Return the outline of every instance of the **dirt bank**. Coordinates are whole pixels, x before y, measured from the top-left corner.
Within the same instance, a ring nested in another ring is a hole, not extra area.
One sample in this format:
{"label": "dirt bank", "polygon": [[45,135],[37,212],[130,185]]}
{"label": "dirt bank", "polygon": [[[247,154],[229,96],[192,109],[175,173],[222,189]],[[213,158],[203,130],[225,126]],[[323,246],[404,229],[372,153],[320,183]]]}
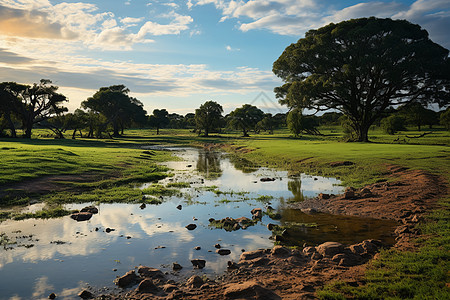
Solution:
{"label": "dirt bank", "polygon": [[[222,276],[214,280],[207,280],[196,276],[182,282],[174,282],[159,276],[155,278],[151,274],[143,272],[133,278],[132,282],[141,283],[138,288],[125,291],[118,295],[101,295],[96,299],[314,299],[316,290],[331,281],[337,279],[346,281],[353,285],[359,285],[365,268],[365,263],[374,257],[381,246],[378,241],[369,240],[353,245],[342,245],[335,243],[327,243],[314,247],[308,247],[298,250],[287,249],[280,246],[268,249],[242,253],[239,262],[230,262],[228,271]],[[381,182],[358,189],[348,188],[343,195],[325,195],[296,204],[295,208],[311,213],[321,211],[336,214],[355,215],[375,218],[396,220],[400,223],[395,232],[397,236],[395,248],[412,250],[414,245],[409,241],[421,233],[415,228],[425,214],[437,206],[436,199],[448,193],[445,181],[439,177],[420,170],[412,170],[395,166],[386,166],[393,180],[389,182]]]}

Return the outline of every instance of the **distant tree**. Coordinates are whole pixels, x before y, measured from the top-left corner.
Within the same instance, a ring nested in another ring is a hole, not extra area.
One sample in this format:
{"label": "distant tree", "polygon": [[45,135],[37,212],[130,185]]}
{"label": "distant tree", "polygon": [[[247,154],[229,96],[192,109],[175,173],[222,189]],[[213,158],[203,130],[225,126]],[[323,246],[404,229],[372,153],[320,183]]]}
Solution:
{"label": "distant tree", "polygon": [[288,46],[273,66],[273,72],[286,83],[274,89],[280,102],[291,108],[295,107],[319,110],[335,109],[348,116],[348,124],[354,132],[357,141],[368,142],[368,131],[371,126],[389,106],[412,102],[429,103],[437,103],[441,106],[448,104],[450,97],[450,66],[449,51],[430,40],[427,32],[418,26],[403,20],[380,19],[372,17],[351,20],[325,26],[316,30],[310,30],[295,44]]}
{"label": "distant tree", "polygon": [[248,131],[254,130],[258,122],[262,120],[264,116],[264,112],[255,106],[248,104],[244,104],[241,108],[237,108],[229,114],[228,119],[229,125],[234,128],[242,131],[244,137],[249,137]]}
{"label": "distant tree", "polygon": [[156,128],[157,132],[157,135],[159,135],[159,130],[163,127],[169,124],[170,121],[168,117],[168,113],[166,109],[155,109],[154,111],[153,109],[153,113],[150,117],[149,115],[148,121],[150,126]]}
{"label": "distant tree", "polygon": [[339,118],[344,114],[337,112],[325,112],[320,118],[320,124],[323,125],[327,126],[332,125],[339,125]]}
{"label": "distant tree", "polygon": [[447,108],[445,111],[440,114],[440,124],[444,126],[447,130],[450,130],[450,108]]}
{"label": "distant tree", "polygon": [[394,135],[397,132],[406,129],[404,125],[405,121],[403,118],[396,114],[394,114],[390,116],[381,120],[381,126],[384,132],[390,135]]}
{"label": "distant tree", "polygon": [[277,120],[269,113],[265,113],[263,119],[257,123],[257,126],[259,130],[267,131],[271,134],[273,134],[274,129],[279,126],[278,125]]}
{"label": "distant tree", "polygon": [[296,137],[298,137],[301,133],[303,128],[302,123],[302,119],[303,117],[301,109],[297,108],[294,108],[288,113],[287,118],[287,125],[292,134]]}
{"label": "distant tree", "polygon": [[168,127],[174,129],[179,129],[184,128],[184,116],[176,113],[170,113],[172,114],[168,114],[168,116],[169,122]]}
{"label": "distant tree", "polygon": [[105,128],[108,124],[112,124],[113,130],[113,136],[120,136],[119,130],[123,133],[124,125],[134,121],[144,122],[146,113],[141,102],[135,98],[133,98],[128,95],[129,91],[124,85],[115,85],[107,87],[101,87],[93,96],[82,102],[82,107],[102,114],[106,117],[106,124],[102,124]]}
{"label": "distant tree", "polygon": [[212,101],[208,101],[203,104],[197,109],[195,111],[195,117],[196,127],[199,132],[204,131],[204,135],[207,137],[209,133],[220,128],[221,124],[223,109],[221,105],[216,102]]}
{"label": "distant tree", "polygon": [[285,127],[287,126],[286,122],[287,114],[285,113],[278,113],[273,116],[273,117],[277,125],[276,124],[277,129],[279,127]]}
{"label": "distant tree", "polygon": [[195,115],[195,113],[187,113],[184,117],[184,128],[196,128]]}
{"label": "distant tree", "polygon": [[287,119],[287,123],[289,130],[293,133],[296,138],[303,132],[307,134],[314,135],[319,135],[320,133],[317,127],[319,124],[319,118],[315,116],[311,116],[303,115],[301,110],[297,108],[293,108],[288,114]]}
{"label": "distant tree", "polygon": [[415,102],[413,103],[409,103],[402,106],[398,109],[398,113],[411,125],[417,126],[417,127],[420,132],[422,125],[433,125],[433,124],[437,118],[437,113],[434,111],[424,107],[419,103]]}

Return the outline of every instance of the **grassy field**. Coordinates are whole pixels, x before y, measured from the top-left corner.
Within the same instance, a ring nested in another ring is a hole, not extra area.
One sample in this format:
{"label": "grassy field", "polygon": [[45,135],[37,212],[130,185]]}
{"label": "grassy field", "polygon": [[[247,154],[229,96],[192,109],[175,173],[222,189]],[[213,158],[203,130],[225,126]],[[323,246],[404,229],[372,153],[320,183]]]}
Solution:
{"label": "grassy field", "polygon": [[[358,187],[383,179],[387,179],[386,164],[393,164],[418,169],[424,169],[442,177],[450,183],[450,133],[442,129],[427,130],[427,136],[418,138],[424,131],[406,131],[393,136],[387,135],[376,129],[370,131],[371,143],[346,143],[340,128],[321,128],[322,136],[303,136],[295,139],[285,130],[279,130],[274,134],[254,134],[249,138],[241,138],[239,132],[227,132],[207,138],[197,136],[187,130],[162,130],[161,135],[156,136],[154,130],[128,130],[123,138],[111,140],[59,140],[44,138],[27,140],[23,139],[0,139],[0,189],[3,189],[0,205],[25,204],[31,199],[38,199],[49,204],[44,210],[33,215],[15,215],[6,209],[0,210],[0,218],[48,217],[65,215],[60,204],[71,202],[142,202],[142,191],[134,188],[134,182],[155,181],[167,175],[166,170],[155,163],[170,159],[170,154],[163,151],[144,151],[140,146],[160,144],[195,145],[214,144],[256,164],[286,169],[293,173],[301,172],[341,178],[344,185]],[[431,214],[420,226],[426,238],[417,240],[417,252],[398,252],[392,249],[383,251],[379,260],[373,261],[366,277],[367,284],[361,287],[353,287],[339,282],[326,286],[318,295],[323,299],[342,299],[346,298],[365,299],[449,299],[449,288],[445,286],[449,279],[450,227],[449,196],[444,194],[441,200],[442,207]],[[89,176],[89,180],[70,180],[63,183],[69,189],[42,195],[14,191],[17,184],[42,178],[49,178],[56,175]],[[352,165],[331,167],[330,162],[351,161]],[[36,130],[35,135],[47,135],[45,131]],[[155,186],[152,191],[159,192]]]}

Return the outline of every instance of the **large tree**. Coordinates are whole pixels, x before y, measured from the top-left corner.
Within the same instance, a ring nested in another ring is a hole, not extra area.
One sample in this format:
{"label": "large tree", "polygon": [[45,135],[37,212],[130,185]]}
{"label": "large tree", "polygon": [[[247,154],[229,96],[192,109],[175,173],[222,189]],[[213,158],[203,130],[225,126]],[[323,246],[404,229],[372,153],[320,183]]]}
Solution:
{"label": "large tree", "polygon": [[153,109],[153,114],[149,116],[148,121],[151,127],[155,127],[157,131],[157,135],[159,135],[159,130],[170,123],[170,121],[168,117],[168,111],[165,109],[155,109],[154,111]]}
{"label": "large tree", "polygon": [[349,119],[358,141],[368,141],[368,129],[382,114],[389,106],[413,102],[426,103],[437,103],[441,106],[449,104],[450,78],[450,61],[448,55],[448,50],[431,41],[426,31],[404,20],[380,19],[372,17],[351,20],[325,26],[316,30],[310,30],[297,43],[289,45],[273,65],[273,72],[286,83],[274,89],[280,103],[292,107],[320,110],[335,109],[345,114]]}
{"label": "large tree", "polygon": [[203,104],[197,109],[195,111],[195,120],[198,131],[199,129],[199,134],[203,130],[206,137],[208,136],[210,132],[220,127],[223,116],[222,117],[223,110],[222,106],[216,102],[212,101],[208,101]]}
{"label": "large tree", "polygon": [[264,112],[255,106],[248,104],[246,104],[241,107],[237,108],[228,115],[228,122],[230,126],[243,131],[243,137],[249,137],[248,130],[254,130],[256,126],[264,117]]}
{"label": "large tree", "polygon": [[10,95],[9,102],[10,107],[22,122],[22,126],[24,130],[24,138],[31,138],[32,129],[35,123],[42,123],[52,117],[67,111],[67,108],[61,105],[68,100],[65,96],[59,93],[57,93],[58,87],[52,84],[51,80],[45,79],[41,79],[39,83],[36,83],[31,86],[28,85],[18,84],[14,82],[7,83],[3,83],[3,91]]}
{"label": "large tree", "polygon": [[93,96],[82,102],[82,107],[102,114],[107,118],[107,122],[113,125],[113,136],[120,136],[119,131],[120,129],[123,134],[124,125],[133,122],[144,122],[146,112],[143,108],[143,104],[138,100],[129,96],[129,89],[122,85],[114,85],[107,87],[101,87]]}

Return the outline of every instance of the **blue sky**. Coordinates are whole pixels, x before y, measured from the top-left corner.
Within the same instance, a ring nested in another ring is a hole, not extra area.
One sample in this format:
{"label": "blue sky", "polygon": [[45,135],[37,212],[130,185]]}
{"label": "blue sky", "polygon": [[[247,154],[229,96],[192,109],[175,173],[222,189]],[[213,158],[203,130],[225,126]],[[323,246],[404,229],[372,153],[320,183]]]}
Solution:
{"label": "blue sky", "polygon": [[165,108],[172,112],[184,114],[193,110],[209,99],[223,104],[226,113],[246,103],[252,103],[267,111],[276,112],[280,110],[274,97],[273,88],[282,83],[271,72],[272,64],[289,44],[297,41],[307,31],[327,24],[353,18],[373,16],[406,19],[427,29],[432,40],[450,49],[450,0],[386,1],[363,1],[271,0],[182,0],[178,1],[162,0],[157,1],[139,0],[60,1],[52,0],[0,0],[0,81],[14,81],[22,83],[38,82],[42,78],[51,79],[69,99],[68,107],[72,110],[79,107],[80,103],[101,87],[117,84],[125,84],[131,91],[131,95],[141,100],[149,113],[156,108]]}

